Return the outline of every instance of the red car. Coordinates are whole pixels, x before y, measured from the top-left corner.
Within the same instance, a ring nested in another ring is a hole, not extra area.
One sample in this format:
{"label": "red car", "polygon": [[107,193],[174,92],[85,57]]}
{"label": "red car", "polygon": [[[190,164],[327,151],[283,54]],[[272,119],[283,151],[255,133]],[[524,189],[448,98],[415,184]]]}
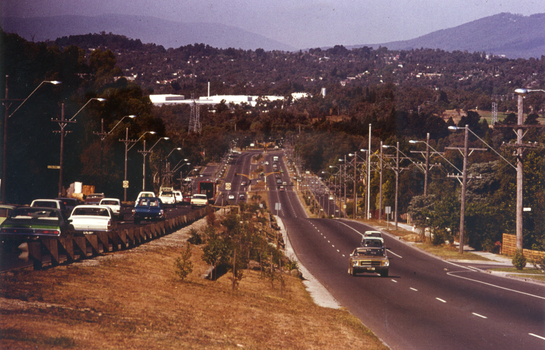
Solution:
{"label": "red car", "polygon": [[189,195],[183,195],[182,205],[190,205],[191,200],[191,196]]}

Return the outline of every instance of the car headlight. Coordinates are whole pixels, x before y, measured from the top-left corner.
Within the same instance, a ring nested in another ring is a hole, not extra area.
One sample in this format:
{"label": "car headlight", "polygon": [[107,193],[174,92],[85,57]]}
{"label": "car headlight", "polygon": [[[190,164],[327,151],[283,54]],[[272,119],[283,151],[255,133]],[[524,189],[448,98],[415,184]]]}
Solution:
{"label": "car headlight", "polygon": [[357,262],[356,260],[352,262],[353,267],[354,266],[358,266],[358,260]]}
{"label": "car headlight", "polygon": [[389,260],[384,260],[382,263],[383,266],[389,266]]}

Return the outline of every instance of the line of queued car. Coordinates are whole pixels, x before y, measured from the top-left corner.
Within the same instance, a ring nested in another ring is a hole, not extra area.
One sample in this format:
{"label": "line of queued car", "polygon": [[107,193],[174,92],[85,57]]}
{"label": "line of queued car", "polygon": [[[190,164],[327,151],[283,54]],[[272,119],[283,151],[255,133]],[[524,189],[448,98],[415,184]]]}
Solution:
{"label": "line of queued car", "polygon": [[[119,199],[105,197],[103,193],[94,193],[87,196],[84,203],[75,198],[37,199],[33,200],[29,206],[0,205],[0,237],[3,242],[7,240],[16,241],[21,241],[43,237],[56,237],[89,234],[97,232],[108,232],[116,230],[118,222],[124,218],[123,206]],[[152,191],[139,193],[131,214],[136,225],[144,220],[164,220],[166,216],[165,203]],[[172,207],[178,204],[189,204],[190,197],[183,196],[181,191],[171,190],[165,194],[173,198],[168,201]]]}
{"label": "line of queued car", "polygon": [[71,236],[77,234],[87,234],[97,232],[108,232],[117,229],[117,220],[123,216],[121,201],[115,198],[107,198],[103,196],[92,196],[92,200],[86,204],[82,204],[75,198],[39,199],[33,200],[29,206],[9,206],[3,205],[0,209],[2,216],[0,223],[0,233],[2,240],[25,240],[40,237],[50,237]]}

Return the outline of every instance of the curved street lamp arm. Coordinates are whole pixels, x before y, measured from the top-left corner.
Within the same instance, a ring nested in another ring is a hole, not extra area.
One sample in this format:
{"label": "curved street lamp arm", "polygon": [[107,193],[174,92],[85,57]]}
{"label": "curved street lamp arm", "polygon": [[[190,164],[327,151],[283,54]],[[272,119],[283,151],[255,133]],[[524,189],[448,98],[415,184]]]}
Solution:
{"label": "curved street lamp arm", "polygon": [[155,132],[153,131],[147,131],[145,132],[141,135],[139,139],[136,140],[132,146],[127,149],[127,152],[135,146],[147,133],[155,134]]}
{"label": "curved street lamp arm", "polygon": [[61,84],[61,82],[59,81],[43,81],[24,99],[23,102],[7,117],[10,118],[29,98],[45,83],[50,83],[56,85]]}
{"label": "curved street lamp arm", "polygon": [[72,121],[89,103],[94,100],[101,101],[105,101],[105,99],[103,98],[90,98],[78,111],[78,112],[71,117],[68,121]]}
{"label": "curved street lamp arm", "polygon": [[126,118],[128,117],[131,118],[131,119],[137,117],[134,115],[126,115],[128,116],[124,116],[111,130],[107,133],[108,135],[112,133],[115,128]]}

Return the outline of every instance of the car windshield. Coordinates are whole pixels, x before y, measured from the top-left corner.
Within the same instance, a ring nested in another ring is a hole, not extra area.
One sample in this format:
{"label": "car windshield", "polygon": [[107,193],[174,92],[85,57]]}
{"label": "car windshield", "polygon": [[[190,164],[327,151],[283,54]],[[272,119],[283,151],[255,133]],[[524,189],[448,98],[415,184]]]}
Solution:
{"label": "car windshield", "polygon": [[113,200],[105,200],[101,201],[101,204],[106,205],[119,205],[119,203],[117,201]]}
{"label": "car windshield", "polygon": [[377,248],[373,247],[371,248],[360,248],[355,250],[353,254],[355,256],[362,256],[360,255],[367,256],[384,256],[385,254],[385,250],[383,247]]}
{"label": "car windshield", "polygon": [[383,245],[382,241],[377,239],[370,240],[368,239],[364,239],[362,242],[362,246],[367,247],[382,247]]}
{"label": "car windshield", "polygon": [[110,216],[108,210],[104,208],[103,208],[81,207],[79,208],[75,208],[73,214],[72,212],[72,216]]}
{"label": "car windshield", "polygon": [[51,221],[59,221],[59,213],[55,210],[42,209],[27,207],[23,208],[17,208],[13,210],[10,216],[11,219],[20,220],[30,220]]}
{"label": "car windshield", "polygon": [[34,207],[44,207],[53,208],[57,208],[57,203],[52,201],[35,201],[33,204]]}

